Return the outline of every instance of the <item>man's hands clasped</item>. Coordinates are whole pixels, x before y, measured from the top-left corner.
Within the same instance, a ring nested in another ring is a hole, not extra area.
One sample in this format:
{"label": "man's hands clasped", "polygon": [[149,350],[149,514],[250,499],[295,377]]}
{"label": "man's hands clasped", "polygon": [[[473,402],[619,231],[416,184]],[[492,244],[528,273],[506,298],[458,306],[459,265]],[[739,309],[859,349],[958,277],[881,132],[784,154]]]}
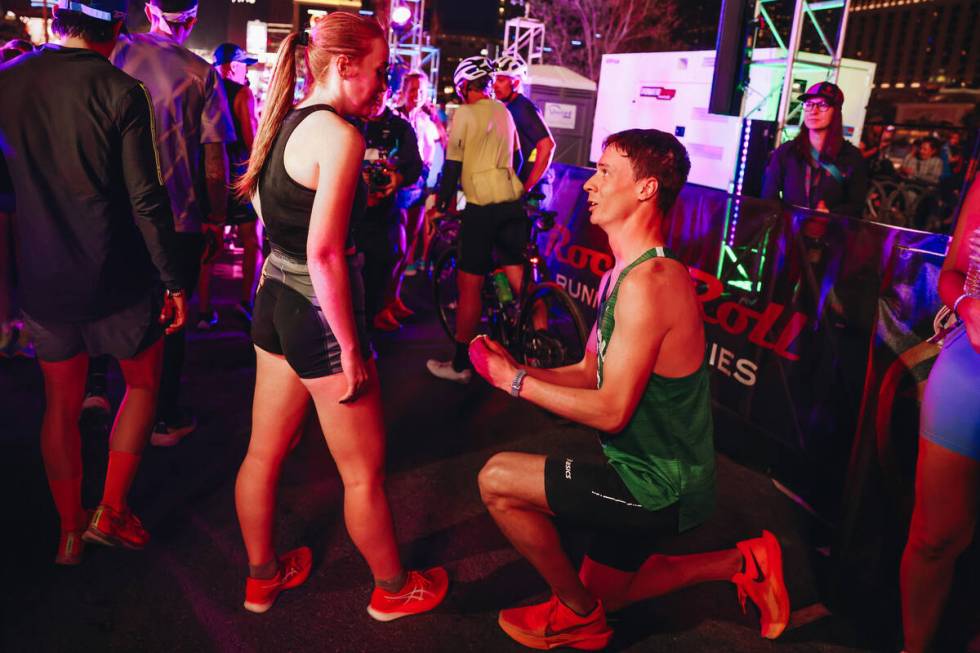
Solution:
{"label": "man's hands clasped", "polygon": [[512,383],[520,366],[503,346],[484,335],[479,335],[472,340],[469,347],[469,356],[476,372],[493,386],[506,392],[510,391]]}

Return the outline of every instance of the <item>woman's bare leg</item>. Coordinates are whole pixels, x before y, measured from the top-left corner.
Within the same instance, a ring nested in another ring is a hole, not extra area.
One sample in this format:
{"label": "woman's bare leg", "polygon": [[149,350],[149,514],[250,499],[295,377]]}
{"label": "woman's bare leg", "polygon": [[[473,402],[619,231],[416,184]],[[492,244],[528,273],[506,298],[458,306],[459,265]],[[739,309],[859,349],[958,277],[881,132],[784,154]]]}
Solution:
{"label": "woman's bare leg", "polygon": [[900,575],[905,650],[911,653],[922,653],[929,649],[945,607],[957,559],[972,541],[976,522],[980,484],[980,462],[954,452],[920,437],[915,486],[915,502],[908,539],[902,559]]}
{"label": "woman's bare leg", "polygon": [[376,581],[390,583],[404,574],[397,547],[391,513],[384,487],[385,437],[377,370],[371,361],[369,387],[355,402],[342,404],[337,401],[346,393],[347,379],[341,374],[303,381],[313,398],[323,433],[344,484],[344,511],[347,528],[352,540],[367,562]]}
{"label": "woman's bare leg", "polygon": [[302,424],[308,405],[308,393],[298,377],[282,356],[272,354],[256,347],[256,382],[253,403],[252,432],[247,453],[238,474],[235,491],[236,508],[251,569],[266,567],[276,559],[273,543],[273,525],[277,487],[282,463],[298,428]]}

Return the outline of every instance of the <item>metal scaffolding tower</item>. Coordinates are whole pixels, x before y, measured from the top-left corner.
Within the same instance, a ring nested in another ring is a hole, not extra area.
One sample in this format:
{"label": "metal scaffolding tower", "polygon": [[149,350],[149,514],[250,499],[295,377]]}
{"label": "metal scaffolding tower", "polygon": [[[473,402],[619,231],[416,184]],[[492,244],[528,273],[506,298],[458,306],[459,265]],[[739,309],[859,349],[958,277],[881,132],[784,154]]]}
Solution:
{"label": "metal scaffolding tower", "polygon": [[504,49],[502,53],[520,56],[528,65],[543,63],[545,28],[543,21],[530,18],[530,3],[525,3],[525,16],[507,20],[505,24]]}
{"label": "metal scaffolding tower", "polygon": [[396,16],[396,10],[404,13],[406,9],[410,12],[410,18],[404,22],[404,27],[398,27],[392,20],[388,32],[388,40],[390,55],[390,64],[400,66],[408,70],[419,70],[426,74],[430,82],[431,100],[435,101],[438,82],[440,59],[440,50],[429,44],[429,36],[424,30],[425,0],[390,0],[389,18]]}
{"label": "metal scaffolding tower", "polygon": [[[791,106],[794,92],[793,67],[825,68],[827,81],[836,82],[843,54],[848,14],[851,0],[796,0],[791,27],[787,34],[781,34],[766,7],[778,0],[756,0],[755,16],[757,21],[763,20],[771,32],[780,50],[779,58],[754,63],[785,67],[777,119],[777,144],[785,140],[787,127],[798,126],[802,118],[801,105]],[[821,64],[810,61],[803,61],[799,58],[804,24],[808,19],[817,33],[822,48],[831,59],[829,64]],[[826,12],[839,12],[832,21],[836,28],[829,36],[817,16],[833,15]]]}

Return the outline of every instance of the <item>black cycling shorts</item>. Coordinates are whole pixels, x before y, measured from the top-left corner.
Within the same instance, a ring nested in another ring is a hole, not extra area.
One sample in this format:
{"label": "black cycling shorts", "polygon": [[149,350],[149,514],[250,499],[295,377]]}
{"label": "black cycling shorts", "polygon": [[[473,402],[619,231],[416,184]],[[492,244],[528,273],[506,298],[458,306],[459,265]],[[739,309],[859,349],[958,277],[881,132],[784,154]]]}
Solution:
{"label": "black cycling shorts", "polygon": [[679,534],[678,507],[676,503],[659,510],[648,510],[639,504],[613,467],[603,458],[575,458],[563,456],[548,456],[545,466],[545,489],[548,506],[560,521],[597,531],[586,553],[595,562],[626,572],[634,572],[669,539]]}
{"label": "black cycling shorts", "polygon": [[521,201],[515,201],[500,204],[480,205],[468,204],[461,215],[461,224],[459,242],[459,270],[476,275],[484,275],[492,270],[494,264],[493,255],[496,250],[498,264],[504,266],[522,264],[529,237],[529,224]]}
{"label": "black cycling shorts", "polygon": [[[274,260],[270,257],[267,261],[255,299],[251,332],[254,344],[265,351],[285,357],[288,363],[301,379],[311,379],[342,373],[340,346],[330,327],[322,310],[303,294],[282,281],[270,277],[270,273],[283,273],[269,268]],[[364,292],[361,269],[363,256],[347,256],[356,331],[363,356],[368,360],[373,354],[366,327],[364,307]]]}
{"label": "black cycling shorts", "polygon": [[158,323],[163,301],[163,292],[155,290],[131,306],[99,319],[80,323],[69,323],[35,319],[24,313],[25,329],[33,341],[38,359],[45,362],[59,362],[67,360],[83,352],[92,357],[103,355],[108,355],[118,360],[131,359],[148,348],[163,336],[165,326]]}

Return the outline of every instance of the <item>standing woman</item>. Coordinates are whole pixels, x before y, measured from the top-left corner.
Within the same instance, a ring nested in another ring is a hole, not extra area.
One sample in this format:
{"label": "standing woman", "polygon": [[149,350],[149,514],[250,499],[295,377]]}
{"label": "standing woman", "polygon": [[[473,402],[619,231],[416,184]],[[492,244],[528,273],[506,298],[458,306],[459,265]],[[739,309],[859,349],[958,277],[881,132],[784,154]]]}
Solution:
{"label": "standing woman", "polygon": [[[385,442],[378,378],[365,328],[363,284],[349,229],[365,208],[367,191],[360,175],[365,141],[345,117],[366,117],[382,99],[386,86],[388,51],[383,30],[375,20],[338,11],[315,22],[311,34],[291,33],[282,43],[247,172],[237,184],[241,197],[253,199],[273,247],[263,269],[252,325],[257,361],[251,441],[236,482],[236,506],[249,561],[245,608],[256,613],[269,610],[279,592],[303,584],[311,570],[311,550],[304,546],[277,557],[273,544],[274,507],[281,464],[304,417],[308,399],[312,397],[325,438],[344,484],[344,515],[349,534],[371,569],[375,584],[368,611],[376,620],[387,621],[433,609],[445,596],[449,580],[444,568],[406,572],[399,558],[390,509],[383,485]],[[310,91],[293,107],[298,53],[304,53]]]}
{"label": "standing woman", "polygon": [[762,195],[763,199],[781,199],[784,203],[809,209],[847,215],[857,218],[861,217],[868,188],[867,165],[859,149],[843,139],[842,108],[844,97],[839,87],[829,82],[822,82],[813,86],[799,98],[803,101],[804,121],[797,136],[773,151],[765,173]]}
{"label": "standing woman", "polygon": [[915,482],[915,500],[908,539],[901,562],[901,592],[905,650],[911,653],[922,653],[930,649],[948,596],[957,560],[973,541],[980,502],[980,299],[964,294],[964,282],[971,258],[980,256],[980,183],[976,179],[967,194],[939,280],[939,292],[942,300],[959,318],[960,324],[944,338],[943,348],[928,378],[921,411],[919,443]]}

